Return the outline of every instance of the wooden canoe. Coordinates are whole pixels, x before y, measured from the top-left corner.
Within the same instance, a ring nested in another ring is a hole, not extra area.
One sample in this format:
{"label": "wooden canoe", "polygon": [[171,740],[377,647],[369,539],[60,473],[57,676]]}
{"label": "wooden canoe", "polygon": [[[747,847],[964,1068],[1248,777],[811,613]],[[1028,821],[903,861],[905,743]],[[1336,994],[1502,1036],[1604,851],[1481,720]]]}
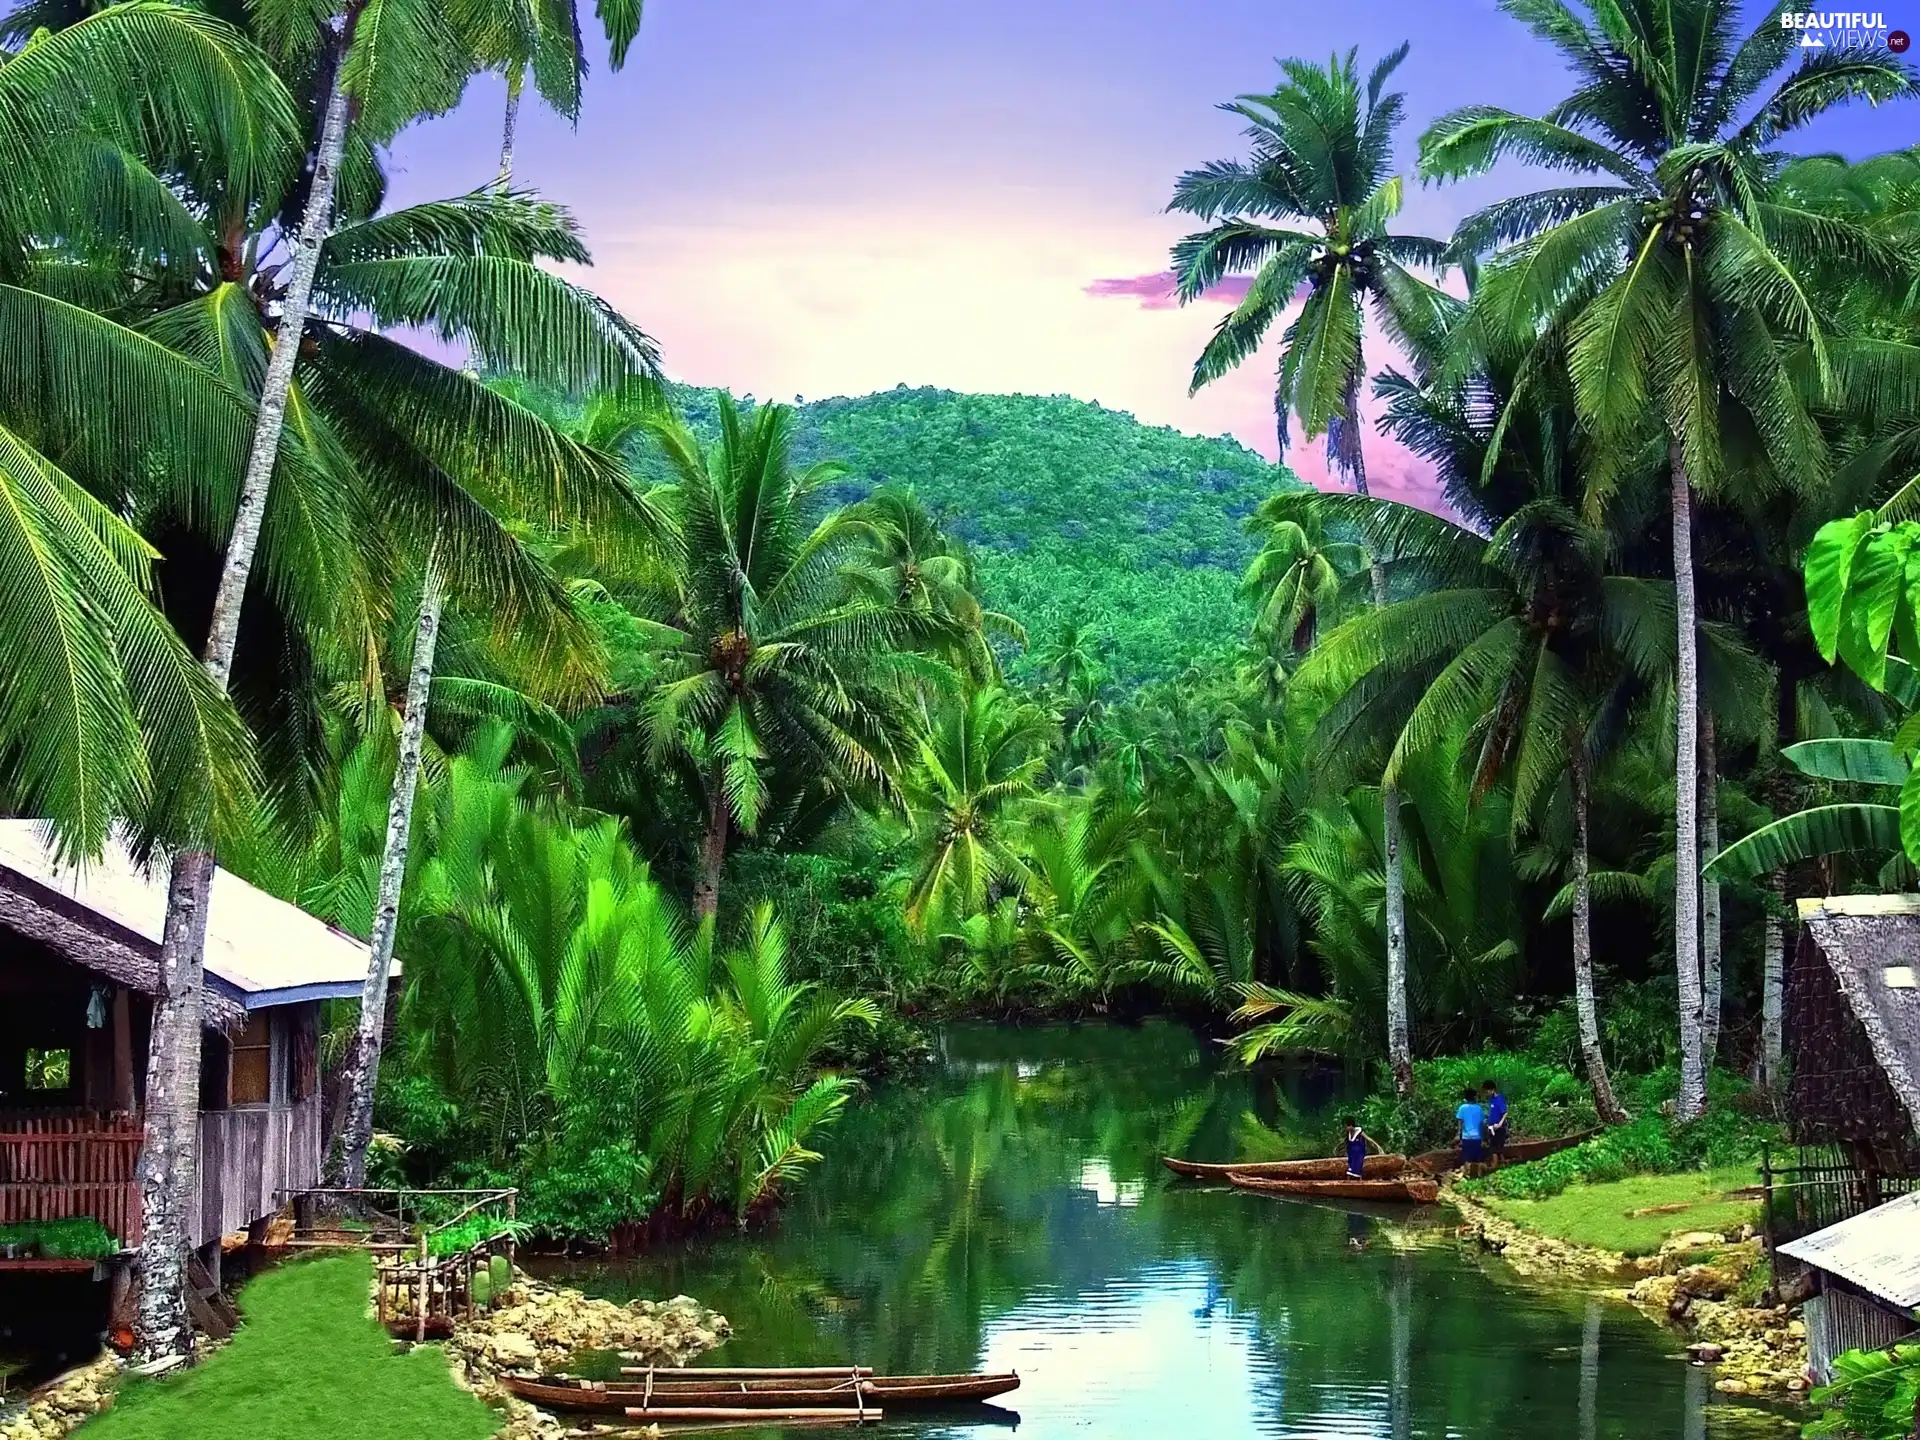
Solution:
{"label": "wooden canoe", "polygon": [[[1162,1163],[1174,1173],[1186,1178],[1225,1181],[1231,1173],[1269,1179],[1339,1179],[1347,1177],[1347,1163],[1344,1157],[1321,1158],[1271,1162],[1205,1163],[1162,1157]],[[1363,1177],[1371,1179],[1388,1179],[1398,1177],[1410,1165],[1405,1155],[1369,1155],[1365,1162]]]}
{"label": "wooden canoe", "polygon": [[[1565,1137],[1510,1141],[1500,1158],[1502,1165],[1535,1160],[1578,1145],[1600,1134],[1601,1130],[1597,1128]],[[1412,1157],[1409,1167],[1431,1175],[1443,1175],[1462,1166],[1461,1153],[1458,1145],[1450,1148],[1426,1152]]]}
{"label": "wooden canoe", "polygon": [[774,1408],[838,1404],[848,1406],[946,1405],[985,1401],[1019,1388],[1018,1374],[900,1376],[855,1376],[844,1370],[830,1375],[755,1378],[702,1382],[689,1377],[697,1372],[679,1371],[669,1378],[657,1371],[650,1389],[646,1381],[591,1382],[558,1375],[535,1379],[502,1375],[501,1384],[512,1394],[548,1409],[620,1413],[665,1407]]}
{"label": "wooden canoe", "polygon": [[1431,1177],[1415,1176],[1387,1179],[1328,1179],[1268,1178],[1232,1172],[1225,1178],[1236,1188],[1267,1194],[1313,1198],[1346,1199],[1406,1203],[1432,1203],[1438,1199],[1438,1182]]}

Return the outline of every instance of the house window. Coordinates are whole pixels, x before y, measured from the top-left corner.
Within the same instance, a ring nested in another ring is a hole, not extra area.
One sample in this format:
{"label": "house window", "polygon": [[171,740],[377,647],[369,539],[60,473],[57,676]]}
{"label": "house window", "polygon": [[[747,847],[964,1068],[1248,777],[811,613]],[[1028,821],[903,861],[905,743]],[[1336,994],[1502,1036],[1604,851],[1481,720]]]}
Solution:
{"label": "house window", "polygon": [[72,1052],[65,1048],[50,1049],[28,1048],[25,1054],[24,1088],[29,1091],[64,1091],[72,1087]]}
{"label": "house window", "polygon": [[271,1099],[272,1057],[270,1014],[263,1012],[249,1016],[245,1028],[233,1043],[231,1053],[229,1103],[234,1106],[269,1104]]}

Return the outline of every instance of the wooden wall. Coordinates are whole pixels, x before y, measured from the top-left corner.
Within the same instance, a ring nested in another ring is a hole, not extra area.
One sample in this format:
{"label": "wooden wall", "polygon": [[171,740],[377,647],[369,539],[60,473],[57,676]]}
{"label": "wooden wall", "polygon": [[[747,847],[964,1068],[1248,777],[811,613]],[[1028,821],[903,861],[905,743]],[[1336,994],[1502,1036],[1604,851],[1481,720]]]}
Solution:
{"label": "wooden wall", "polygon": [[190,1226],[199,1243],[209,1243],[223,1234],[246,1229],[254,1220],[277,1211],[291,1192],[314,1188],[320,1183],[321,1129],[318,1097],[311,1097],[288,1105],[203,1112],[200,1121],[198,1208]]}

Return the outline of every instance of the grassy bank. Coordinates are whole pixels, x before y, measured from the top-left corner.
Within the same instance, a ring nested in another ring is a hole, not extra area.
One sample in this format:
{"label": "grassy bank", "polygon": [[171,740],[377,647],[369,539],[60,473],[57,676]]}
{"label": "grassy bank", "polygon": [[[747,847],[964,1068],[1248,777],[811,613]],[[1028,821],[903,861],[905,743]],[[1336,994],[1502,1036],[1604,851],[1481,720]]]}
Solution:
{"label": "grassy bank", "polygon": [[1728,1197],[1729,1193],[1755,1183],[1752,1166],[1729,1166],[1668,1174],[1640,1175],[1606,1182],[1574,1184],[1544,1199],[1514,1199],[1484,1192],[1475,1197],[1491,1211],[1531,1231],[1575,1244],[1637,1256],[1656,1254],[1668,1236],[1685,1230],[1725,1231],[1758,1217],[1758,1202]]}
{"label": "grassy bank", "polygon": [[454,1383],[439,1347],[421,1347],[401,1356],[369,1313],[370,1260],[354,1253],[288,1264],[248,1284],[239,1299],[246,1322],[228,1345],[202,1366],[177,1378],[127,1384],[112,1409],[76,1432],[90,1440],[312,1440],[450,1440],[484,1440],[499,1427],[500,1417]]}

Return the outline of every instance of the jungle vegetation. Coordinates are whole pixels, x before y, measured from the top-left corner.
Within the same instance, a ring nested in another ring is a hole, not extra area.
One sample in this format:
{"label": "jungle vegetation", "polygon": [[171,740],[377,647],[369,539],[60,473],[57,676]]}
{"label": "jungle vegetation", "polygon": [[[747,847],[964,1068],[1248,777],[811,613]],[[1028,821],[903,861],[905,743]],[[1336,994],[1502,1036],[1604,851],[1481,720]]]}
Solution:
{"label": "jungle vegetation", "polygon": [[[602,1238],[755,1213],[793,1189],[859,1079],[910,1058],[928,1016],[1176,1013],[1232,1040],[1241,1060],[1296,1051],[1388,1065],[1378,1103],[1412,1135],[1449,1051],[1553,1041],[1579,1104],[1613,1121],[1672,1095],[1681,1126],[1713,1123],[1731,1071],[1778,1081],[1780,972],[1795,895],[1914,883],[1913,769],[1920,471],[1920,150],[1849,160],[1794,149],[1805,124],[1836,106],[1910,99],[1911,70],[1883,51],[1793,51],[1787,30],[1715,0],[1506,4],[1572,72],[1572,93],[1544,117],[1473,106],[1436,121],[1400,174],[1398,52],[1284,62],[1270,89],[1241,98],[1245,151],[1169,179],[1172,205],[1200,226],[1171,256],[1183,296],[1241,274],[1250,288],[1193,365],[1195,385],[1258,358],[1278,326],[1276,406],[1355,488],[1323,495],[1231,443],[1178,436],[1078,402],[901,390],[792,408],[669,387],[646,331],[549,265],[591,258],[566,208],[511,183],[512,113],[497,175],[437,202],[388,207],[383,166],[404,126],[452,106],[473,74],[502,69],[563,110],[577,103],[578,26],[402,0],[259,4],[229,18],[153,0],[97,8],[30,0],[0,22],[0,807],[45,818],[74,856],[119,828],[167,857],[171,902],[151,1060],[143,1346],[165,1355],[186,1335],[177,1280],[197,1080],[200,971],[192,920],[216,860],[373,941],[367,998],[330,1036],[338,1175],[514,1179],[548,1234]],[[1496,200],[1444,238],[1402,232],[1404,186],[1477,175],[1507,158],[1565,174],[1567,186]],[[1443,483],[1446,516],[1367,496],[1365,396]],[[383,1051],[385,963],[407,962],[394,1043]],[[401,343],[403,326],[464,346],[469,369]],[[598,12],[623,56],[639,6]]]}

